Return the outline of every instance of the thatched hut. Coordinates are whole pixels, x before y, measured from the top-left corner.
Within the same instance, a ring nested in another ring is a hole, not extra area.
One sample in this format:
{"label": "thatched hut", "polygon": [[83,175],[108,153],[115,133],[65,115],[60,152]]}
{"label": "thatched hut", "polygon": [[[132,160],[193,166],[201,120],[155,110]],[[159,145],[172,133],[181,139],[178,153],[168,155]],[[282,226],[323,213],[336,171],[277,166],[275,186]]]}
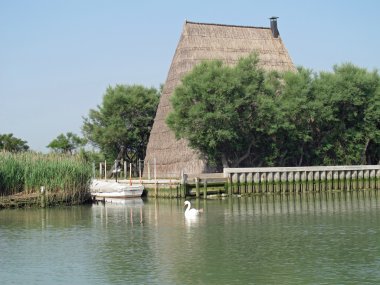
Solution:
{"label": "thatched hut", "polygon": [[[271,28],[199,23],[186,21],[166,80],[150,136],[145,159],[145,164],[149,163],[151,171],[155,160],[157,177],[179,177],[181,173],[194,174],[211,171],[207,166],[207,162],[201,159],[196,151],[190,148],[186,140],[177,140],[174,134],[166,125],[165,120],[171,108],[169,99],[175,88],[181,83],[181,78],[197,64],[204,60],[221,60],[227,64],[233,65],[242,57],[254,52],[259,55],[260,65],[267,70],[296,70],[281,39],[277,27],[277,18],[271,18]],[[143,176],[147,176],[146,167]]]}

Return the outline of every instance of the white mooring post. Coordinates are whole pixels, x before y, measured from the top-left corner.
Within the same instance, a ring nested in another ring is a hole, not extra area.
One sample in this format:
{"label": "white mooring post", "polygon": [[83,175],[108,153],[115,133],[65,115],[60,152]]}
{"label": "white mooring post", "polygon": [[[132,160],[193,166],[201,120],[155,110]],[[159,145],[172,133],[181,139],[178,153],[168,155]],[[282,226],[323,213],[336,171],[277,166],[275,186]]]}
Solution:
{"label": "white mooring post", "polygon": [[104,170],[104,178],[106,181],[107,177],[107,163],[105,159],[104,165],[105,163]]}
{"label": "white mooring post", "polygon": [[127,163],[128,162],[124,161],[124,178],[127,179]]}
{"label": "white mooring post", "polygon": [[117,183],[117,175],[118,175],[117,170],[117,160],[114,161],[114,165],[115,177],[116,179],[115,179]]}
{"label": "white mooring post", "polygon": [[139,168],[139,176],[140,184],[142,179],[141,175],[142,177],[141,168],[141,160],[140,159],[138,160],[139,166],[138,164]]}
{"label": "white mooring post", "polygon": [[132,163],[130,163],[130,185],[132,185]]}

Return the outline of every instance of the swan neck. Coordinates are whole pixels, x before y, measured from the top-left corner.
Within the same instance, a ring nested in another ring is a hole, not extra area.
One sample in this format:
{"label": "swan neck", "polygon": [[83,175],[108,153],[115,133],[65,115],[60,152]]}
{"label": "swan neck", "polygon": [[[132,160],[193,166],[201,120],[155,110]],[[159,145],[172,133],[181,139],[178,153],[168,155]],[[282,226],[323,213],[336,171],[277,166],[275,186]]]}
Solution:
{"label": "swan neck", "polygon": [[190,202],[186,204],[186,210],[185,211],[186,213],[190,211],[191,206]]}

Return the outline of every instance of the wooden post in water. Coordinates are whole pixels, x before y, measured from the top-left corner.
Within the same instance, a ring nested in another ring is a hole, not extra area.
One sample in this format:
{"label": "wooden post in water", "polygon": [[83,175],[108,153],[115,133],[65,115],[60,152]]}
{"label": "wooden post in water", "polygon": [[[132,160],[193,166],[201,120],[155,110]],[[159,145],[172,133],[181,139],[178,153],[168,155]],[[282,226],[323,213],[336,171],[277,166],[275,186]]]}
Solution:
{"label": "wooden post in water", "polygon": [[181,178],[182,192],[181,196],[185,198],[187,195],[187,174],[185,174],[182,170]]}
{"label": "wooden post in water", "polygon": [[207,197],[207,179],[204,179],[204,183],[203,194],[203,198],[206,199]]}
{"label": "wooden post in water", "polygon": [[46,194],[45,187],[43,186],[41,186],[40,191],[40,203],[42,208],[45,208],[46,206]]}
{"label": "wooden post in water", "polygon": [[195,179],[196,193],[196,198],[199,198],[200,196],[199,182],[199,178],[197,176]]}
{"label": "wooden post in water", "polygon": [[231,196],[232,196],[233,189],[232,186],[233,188],[232,183],[232,175],[233,174],[229,173],[228,178],[228,195]]}

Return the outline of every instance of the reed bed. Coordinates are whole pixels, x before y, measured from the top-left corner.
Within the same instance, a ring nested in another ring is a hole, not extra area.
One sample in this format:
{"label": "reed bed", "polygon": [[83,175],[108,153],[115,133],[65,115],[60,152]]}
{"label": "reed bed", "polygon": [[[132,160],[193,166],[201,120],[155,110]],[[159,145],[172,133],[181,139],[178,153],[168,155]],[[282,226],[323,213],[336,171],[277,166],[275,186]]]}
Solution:
{"label": "reed bed", "polygon": [[92,168],[90,164],[78,156],[71,156],[55,154],[38,154],[29,152],[21,153],[0,152],[0,196],[5,196],[16,195],[21,193],[27,195],[39,193],[42,186],[45,188],[46,198],[55,204],[61,203],[70,204],[75,204],[82,203],[88,198],[89,192],[89,184],[92,173]]}

